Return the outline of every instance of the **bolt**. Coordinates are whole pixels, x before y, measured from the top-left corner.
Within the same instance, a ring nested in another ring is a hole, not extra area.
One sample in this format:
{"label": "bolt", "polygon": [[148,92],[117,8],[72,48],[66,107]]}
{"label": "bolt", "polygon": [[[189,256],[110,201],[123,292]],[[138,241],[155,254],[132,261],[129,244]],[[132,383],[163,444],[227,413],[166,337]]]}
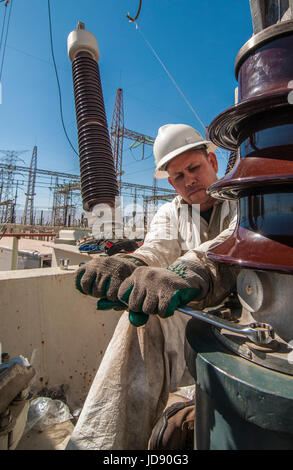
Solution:
{"label": "bolt", "polygon": [[245,290],[246,288],[246,292],[248,295],[252,295],[253,291],[252,287],[250,286],[252,285],[247,284]]}

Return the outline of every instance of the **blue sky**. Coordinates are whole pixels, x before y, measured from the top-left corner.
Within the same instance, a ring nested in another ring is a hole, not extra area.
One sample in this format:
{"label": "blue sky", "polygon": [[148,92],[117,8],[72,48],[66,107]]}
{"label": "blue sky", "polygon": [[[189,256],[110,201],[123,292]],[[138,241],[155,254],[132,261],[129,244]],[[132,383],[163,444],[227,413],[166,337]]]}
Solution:
{"label": "blue sky", "polygon": [[[111,124],[117,88],[123,88],[125,125],[129,129],[155,137],[160,126],[167,123],[186,123],[203,131],[198,121],[146,43],[143,36],[149,41],[204,124],[208,125],[221,112],[234,103],[234,90],[237,85],[234,75],[234,61],[239,50],[252,34],[249,0],[143,0],[141,12],[137,22],[139,30],[126,18],[126,14],[135,15],[139,4],[139,0],[50,0],[54,48],[62,94],[63,112],[67,132],[74,147],[78,149],[71,67],[67,54],[67,37],[80,20],[97,37],[100,51],[100,69],[104,98],[109,128]],[[38,146],[38,168],[79,174],[79,161],[65,137],[60,118],[58,89],[51,55],[47,0],[13,0],[2,77],[2,93],[0,137],[0,150],[28,150],[19,156],[25,161],[19,163],[29,166],[34,145]],[[132,141],[124,140],[123,181],[152,185],[154,166],[151,147],[145,148],[145,160],[141,160],[142,149],[129,150]],[[39,188],[36,198],[36,206],[43,207],[50,203],[50,191]],[[225,151],[218,154],[220,166],[219,176],[223,176],[226,164],[223,154],[227,156]],[[0,26],[2,26],[5,8],[3,1],[0,5]],[[168,188],[168,183],[160,179],[159,186]],[[49,186],[49,178],[43,178],[42,185]],[[23,200],[23,191],[18,203]]]}

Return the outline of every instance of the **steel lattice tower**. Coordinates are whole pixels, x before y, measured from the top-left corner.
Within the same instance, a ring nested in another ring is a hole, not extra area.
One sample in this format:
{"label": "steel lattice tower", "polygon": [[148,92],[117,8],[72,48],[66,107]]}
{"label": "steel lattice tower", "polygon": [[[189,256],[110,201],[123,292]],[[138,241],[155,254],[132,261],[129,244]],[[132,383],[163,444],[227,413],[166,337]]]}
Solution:
{"label": "steel lattice tower", "polygon": [[122,162],[123,146],[124,118],[123,99],[123,92],[120,87],[117,91],[112,121],[111,130],[111,142],[114,162],[117,179],[118,184],[119,192],[121,192]]}
{"label": "steel lattice tower", "polygon": [[34,196],[36,195],[35,190],[36,175],[37,165],[37,147],[34,145],[31,161],[28,179],[27,192],[25,193],[26,197],[25,205],[24,209],[23,218],[23,224],[28,224],[33,225],[34,215]]}
{"label": "steel lattice tower", "polygon": [[52,211],[51,224],[54,226],[58,226],[62,225],[62,216],[60,210],[61,206],[62,206],[60,190],[60,185],[58,181],[58,177],[56,177],[55,181],[55,185],[53,195],[53,204]]}
{"label": "steel lattice tower", "polygon": [[14,180],[15,168],[19,161],[23,161],[17,156],[27,151],[1,150],[0,151],[6,156],[1,158],[1,163],[5,164],[5,170],[1,177],[1,194],[0,217],[1,223],[11,222],[14,215]]}
{"label": "steel lattice tower", "polygon": [[152,146],[155,140],[151,137],[125,128],[124,125],[123,93],[120,87],[117,91],[113,115],[112,119],[111,132],[111,142],[116,173],[119,187],[120,194],[121,192],[122,165],[123,142],[125,138],[144,145],[148,145]]}

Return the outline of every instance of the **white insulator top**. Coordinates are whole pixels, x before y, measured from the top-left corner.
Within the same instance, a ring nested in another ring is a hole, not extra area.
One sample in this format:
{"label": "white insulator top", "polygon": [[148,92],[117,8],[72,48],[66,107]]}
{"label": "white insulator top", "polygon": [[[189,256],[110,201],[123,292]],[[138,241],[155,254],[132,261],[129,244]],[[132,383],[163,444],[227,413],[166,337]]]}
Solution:
{"label": "white insulator top", "polygon": [[96,38],[92,33],[84,29],[79,28],[71,32],[68,37],[67,42],[67,46],[68,54],[69,58],[72,62],[80,52],[86,52],[90,53],[93,59],[97,62],[99,61],[99,50]]}

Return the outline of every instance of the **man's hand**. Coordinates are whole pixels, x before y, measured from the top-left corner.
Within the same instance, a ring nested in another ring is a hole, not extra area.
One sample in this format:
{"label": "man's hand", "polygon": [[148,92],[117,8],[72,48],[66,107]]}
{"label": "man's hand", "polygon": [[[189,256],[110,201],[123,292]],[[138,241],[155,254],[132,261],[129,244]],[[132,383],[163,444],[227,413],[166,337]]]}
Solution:
{"label": "man's hand", "polygon": [[130,313],[130,320],[136,327],[146,323],[150,314],[157,314],[163,318],[173,315],[175,310],[181,305],[184,305],[192,300],[201,298],[206,293],[208,284],[208,278],[197,272],[196,265],[181,258],[178,262],[166,268],[138,267],[132,274],[123,281],[119,288],[118,295],[118,299],[122,302],[127,303]]}
{"label": "man's hand", "polygon": [[112,257],[101,255],[77,269],[75,280],[76,288],[84,294],[99,298],[104,298],[116,303],[117,303],[118,299],[117,295],[119,287],[124,280],[133,273],[137,266],[141,266],[145,264],[130,256],[112,256]]}

